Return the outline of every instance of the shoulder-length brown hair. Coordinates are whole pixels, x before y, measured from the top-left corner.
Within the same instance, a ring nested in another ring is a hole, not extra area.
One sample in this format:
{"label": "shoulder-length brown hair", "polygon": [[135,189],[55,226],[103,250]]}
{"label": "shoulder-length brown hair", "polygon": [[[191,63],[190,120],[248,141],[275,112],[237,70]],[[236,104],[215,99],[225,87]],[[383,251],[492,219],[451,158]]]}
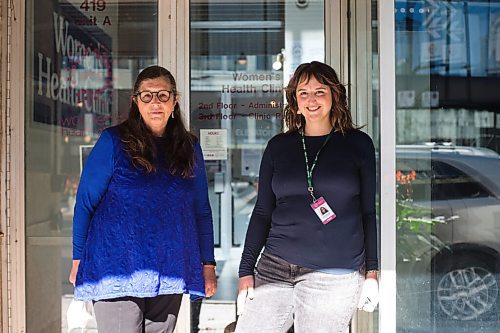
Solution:
{"label": "shoulder-length brown hair", "polygon": [[[185,178],[192,176],[195,162],[194,141],[195,143],[196,137],[187,131],[182,119],[180,110],[179,103],[175,103],[173,115],[168,121],[165,132],[161,141],[165,146],[166,156],[157,156],[158,153],[156,149],[155,138],[152,132],[146,125],[142,119],[137,105],[132,95],[128,117],[124,122],[120,124],[118,128],[125,150],[132,160],[133,165],[139,169],[143,169],[149,173],[157,170],[158,166],[155,161],[159,161],[157,157],[167,162],[169,170],[172,174],[180,175]],[[172,94],[171,98],[175,99],[178,94],[174,77],[168,70],[160,66],[150,66],[142,71],[137,77],[134,86],[133,96],[137,93],[142,82],[149,79],[164,78],[171,86]]]}
{"label": "shoulder-length brown hair", "polygon": [[305,81],[308,82],[313,76],[320,83],[329,87],[332,95],[332,108],[330,114],[330,120],[334,130],[344,133],[355,128],[348,105],[345,86],[339,80],[337,74],[333,68],[326,64],[316,61],[309,63],[303,63],[298,67],[290,80],[286,90],[287,104],[284,109],[284,117],[288,132],[299,131],[303,131],[306,123],[304,116],[300,114],[297,114],[298,108],[296,92],[299,84]]}

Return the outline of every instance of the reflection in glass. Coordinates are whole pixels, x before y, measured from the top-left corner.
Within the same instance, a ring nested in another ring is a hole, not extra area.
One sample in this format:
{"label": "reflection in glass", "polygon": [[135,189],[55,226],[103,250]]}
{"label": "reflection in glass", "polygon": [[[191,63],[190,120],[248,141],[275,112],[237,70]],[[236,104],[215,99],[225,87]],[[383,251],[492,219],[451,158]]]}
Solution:
{"label": "reflection in glass", "polygon": [[68,283],[68,273],[71,266],[72,252],[72,217],[81,169],[90,150],[104,128],[116,124],[126,117],[134,78],[141,69],[156,62],[157,46],[157,1],[56,1],[26,1],[26,131],[26,282],[27,332],[66,332],[66,309],[72,297],[74,287]]}
{"label": "reflection in glass", "polygon": [[496,42],[499,35],[500,1],[405,1],[395,0],[396,35],[397,175],[397,257],[398,309],[397,332],[497,332],[500,321],[498,314],[500,299],[499,288],[500,228],[496,225],[500,214],[500,168],[499,114],[500,98],[496,89],[500,82],[500,44]]}

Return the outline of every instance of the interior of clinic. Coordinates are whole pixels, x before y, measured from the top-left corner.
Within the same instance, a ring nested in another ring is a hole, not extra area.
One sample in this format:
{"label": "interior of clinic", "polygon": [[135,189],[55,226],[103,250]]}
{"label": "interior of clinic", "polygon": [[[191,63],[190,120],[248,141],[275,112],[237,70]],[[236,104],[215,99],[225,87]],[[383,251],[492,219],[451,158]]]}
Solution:
{"label": "interior of clinic", "polygon": [[[237,272],[249,220],[256,201],[260,161],[268,140],[283,130],[284,87],[299,64],[314,61],[326,62],[336,69],[347,89],[353,121],[374,140],[377,157],[377,218],[382,269],[381,295],[388,295],[374,313],[357,312],[350,325],[351,333],[439,333],[498,332],[500,315],[500,93],[500,0],[241,0],[152,1],[148,0],[25,0],[18,16],[25,32],[23,64],[24,84],[24,213],[24,303],[25,333],[68,332],[66,310],[73,297],[73,286],[67,281],[72,259],[72,220],[76,194],[84,161],[103,130],[126,119],[135,78],[142,69],[157,63],[170,69],[178,81],[182,113],[189,130],[199,138],[204,153],[213,218],[218,291],[212,298],[191,302],[184,300],[176,332],[219,332],[236,319]],[[390,40],[392,68],[383,67],[384,40]],[[392,95],[394,108],[383,108],[382,97],[388,89]],[[394,86],[385,85],[382,75],[392,75]],[[383,163],[392,159],[396,164],[386,169]],[[84,332],[98,332],[95,324]]]}

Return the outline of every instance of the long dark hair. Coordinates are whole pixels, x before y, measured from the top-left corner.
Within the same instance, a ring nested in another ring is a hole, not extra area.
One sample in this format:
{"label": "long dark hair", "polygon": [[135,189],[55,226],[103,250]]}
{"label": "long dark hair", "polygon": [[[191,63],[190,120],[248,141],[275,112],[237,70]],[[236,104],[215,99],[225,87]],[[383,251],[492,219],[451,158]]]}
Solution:
{"label": "long dark hair", "polygon": [[[118,127],[119,132],[126,151],[132,160],[133,165],[139,169],[143,169],[149,173],[156,171],[158,166],[155,162],[157,155],[155,140],[153,133],[146,125],[142,119],[136,102],[132,96],[128,118],[122,123]],[[195,136],[188,132],[183,122],[180,110],[179,103],[175,103],[173,114],[174,117],[169,119],[161,141],[165,146],[166,156],[160,156],[163,160],[167,161],[169,170],[172,174],[179,175],[185,178],[192,176],[195,160],[194,148]],[[165,79],[171,86],[172,94],[171,98],[175,99],[178,94],[174,77],[167,69],[159,66],[151,66],[141,71],[135,82],[133,96],[137,93],[141,83],[145,80],[160,78]]]}
{"label": "long dark hair", "polygon": [[304,81],[308,82],[312,76],[320,83],[329,87],[332,95],[332,109],[329,116],[333,128],[343,133],[355,128],[348,106],[346,91],[345,87],[339,80],[337,74],[333,68],[326,64],[316,61],[309,63],[304,63],[299,66],[290,80],[286,89],[287,104],[284,110],[284,115],[285,123],[288,128],[288,132],[301,131],[305,129],[305,119],[303,115],[297,114],[298,108],[296,93],[297,86]]}

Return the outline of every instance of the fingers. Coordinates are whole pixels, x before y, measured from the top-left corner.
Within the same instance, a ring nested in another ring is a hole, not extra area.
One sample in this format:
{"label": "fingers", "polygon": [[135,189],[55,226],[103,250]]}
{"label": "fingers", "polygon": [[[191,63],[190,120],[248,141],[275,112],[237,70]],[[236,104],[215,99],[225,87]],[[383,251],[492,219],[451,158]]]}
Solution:
{"label": "fingers", "polygon": [[214,285],[211,286],[207,285],[205,289],[205,293],[207,298],[209,298],[211,297],[215,294],[216,290],[217,287]]}
{"label": "fingers", "polygon": [[76,276],[78,271],[80,260],[73,260],[72,263],[72,267],[68,278],[70,283],[75,287],[76,280]]}
{"label": "fingers", "polygon": [[215,266],[211,265],[204,265],[203,268],[203,275],[205,282],[205,295],[207,298],[211,297],[215,294],[217,287],[217,280],[215,272]]}
{"label": "fingers", "polygon": [[365,297],[361,296],[363,297],[360,297],[357,307],[359,310],[363,310],[362,309],[366,301]]}
{"label": "fingers", "polygon": [[254,289],[255,288],[251,287],[249,289],[248,287],[247,294],[247,298],[251,300],[253,300],[254,296]]}
{"label": "fingers", "polygon": [[245,276],[240,278],[239,283],[239,291],[237,299],[237,314],[238,316],[242,314],[246,303],[247,299],[252,300],[254,297],[254,276],[252,275],[248,275],[250,276]]}
{"label": "fingers", "polygon": [[377,304],[372,301],[369,297],[365,297],[359,300],[361,301],[358,304],[358,309],[367,312],[372,312],[374,311]]}
{"label": "fingers", "polygon": [[237,298],[237,314],[238,316],[242,314],[243,313],[244,305],[246,300],[246,296],[247,292],[245,291],[240,291]]}
{"label": "fingers", "polygon": [[254,297],[254,288],[250,287],[252,288],[245,289],[240,291],[237,298],[237,314],[238,316],[242,314],[245,306],[245,304],[247,301],[247,299],[252,300]]}
{"label": "fingers", "polygon": [[358,309],[368,312],[373,312],[375,309],[379,301],[378,283],[376,279],[370,279],[365,280],[363,284],[360,299],[358,303]]}
{"label": "fingers", "polygon": [[216,279],[207,279],[205,283],[205,294],[207,298],[212,297],[215,293],[217,289],[217,283]]}
{"label": "fingers", "polygon": [[71,284],[75,287],[76,278],[76,274],[77,272],[73,269],[72,269],[69,275],[68,279]]}

